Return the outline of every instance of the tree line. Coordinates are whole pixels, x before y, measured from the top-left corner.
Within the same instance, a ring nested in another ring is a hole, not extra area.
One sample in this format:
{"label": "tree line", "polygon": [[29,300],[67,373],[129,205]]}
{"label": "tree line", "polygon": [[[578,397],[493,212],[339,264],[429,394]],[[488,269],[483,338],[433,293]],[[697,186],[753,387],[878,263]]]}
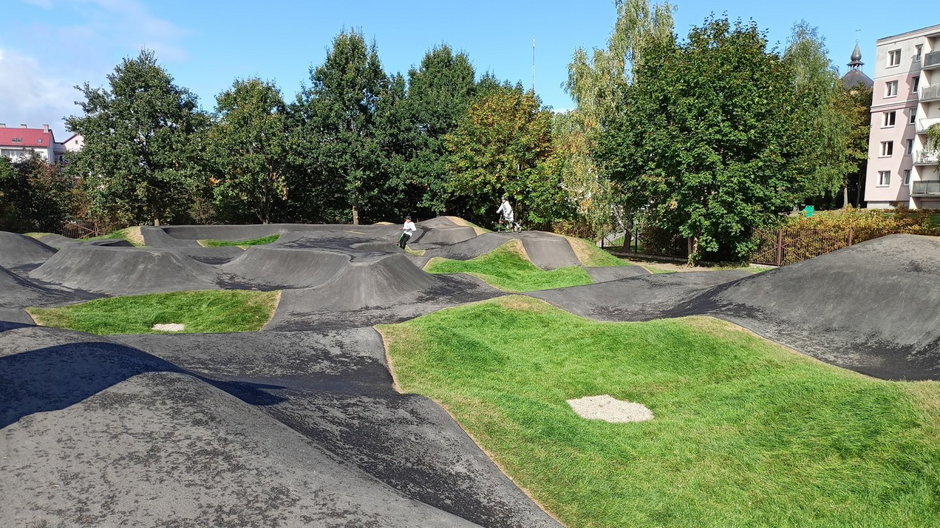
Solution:
{"label": "tree line", "polygon": [[532,91],[475,71],[468,56],[443,45],[433,48],[406,75],[386,73],[375,46],[354,30],[337,35],[323,63],[309,69],[309,82],[290,100],[272,83],[257,78],[239,79],[217,96],[213,112],[200,110],[195,95],[175,82],[149,50],[121,62],[107,78],[107,87],[80,86],[82,114],[67,118],[67,129],[85,136],[85,149],[70,156],[65,175],[81,183],[70,192],[37,177],[34,195],[51,194],[66,205],[57,208],[34,205],[40,199],[6,191],[14,181],[28,182],[31,169],[0,164],[0,207],[69,218],[95,219],[112,225],[177,223],[368,222],[450,214],[489,224],[500,196],[508,195],[529,227],[563,229],[591,237],[615,228],[642,225],[665,245],[683,245],[690,258],[746,259],[753,246],[753,230],[776,223],[782,214],[803,203],[839,203],[840,192],[865,170],[871,92],[862,88],[844,89],[815,28],[797,23],[785,50],[773,48],[756,24],[711,17],[681,38],[674,31],[671,6],[642,0],[616,0],[617,18],[606,48],[574,52],[565,87],[578,106],[569,112],[551,112]]}

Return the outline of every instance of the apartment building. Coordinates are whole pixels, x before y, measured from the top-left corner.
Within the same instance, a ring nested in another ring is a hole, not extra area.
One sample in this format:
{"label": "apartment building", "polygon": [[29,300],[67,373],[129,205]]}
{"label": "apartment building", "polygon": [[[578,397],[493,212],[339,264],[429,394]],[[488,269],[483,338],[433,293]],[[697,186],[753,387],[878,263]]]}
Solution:
{"label": "apartment building", "polygon": [[18,127],[6,127],[5,123],[0,123],[0,156],[6,157],[15,162],[26,159],[35,154],[47,162],[63,162],[66,153],[81,150],[83,143],[83,137],[74,133],[70,138],[60,143],[55,141],[54,134],[47,124],[42,125],[42,128],[29,128],[26,124],[22,124]]}
{"label": "apartment building", "polygon": [[906,205],[912,208],[940,209],[940,176],[937,151],[929,149],[925,132],[931,125],[940,124],[940,24],[881,39],[876,42],[876,61],[871,114],[871,127],[865,197],[869,208],[887,208]]}

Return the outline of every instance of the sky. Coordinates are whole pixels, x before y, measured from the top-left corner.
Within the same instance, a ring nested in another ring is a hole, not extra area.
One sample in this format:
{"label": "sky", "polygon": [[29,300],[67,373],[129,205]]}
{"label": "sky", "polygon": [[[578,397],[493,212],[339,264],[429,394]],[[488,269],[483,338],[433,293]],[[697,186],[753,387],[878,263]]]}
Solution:
{"label": "sky", "polygon": [[[433,46],[445,44],[468,55],[478,74],[489,71],[501,79],[532,85],[533,38],[535,42],[535,90],[544,103],[559,111],[575,107],[563,86],[571,56],[578,47],[589,49],[605,46],[617,15],[613,0],[477,0],[472,2],[445,0],[360,0],[356,2],[281,0],[258,1],[220,0],[0,0],[0,122],[12,127],[24,123],[35,129],[48,122],[59,141],[68,137],[63,117],[80,114],[78,85],[107,86],[107,76],[124,57],[135,57],[143,47],[155,51],[158,61],[173,77],[176,84],[195,92],[203,109],[213,111],[217,94],[231,86],[234,80],[255,77],[275,82],[287,100],[292,100],[304,83],[309,83],[309,69],[322,63],[334,37],[343,30],[356,29],[375,42],[386,72],[406,74]],[[843,74],[856,41],[861,45],[865,73],[872,77],[876,39],[940,23],[940,19],[923,21],[911,16],[911,6],[899,4],[892,10],[873,0],[784,0],[768,2],[751,0],[674,0],[677,35],[684,37],[692,26],[699,25],[711,14],[755,21],[773,44],[784,47],[795,23],[803,19],[820,30],[834,63]]]}

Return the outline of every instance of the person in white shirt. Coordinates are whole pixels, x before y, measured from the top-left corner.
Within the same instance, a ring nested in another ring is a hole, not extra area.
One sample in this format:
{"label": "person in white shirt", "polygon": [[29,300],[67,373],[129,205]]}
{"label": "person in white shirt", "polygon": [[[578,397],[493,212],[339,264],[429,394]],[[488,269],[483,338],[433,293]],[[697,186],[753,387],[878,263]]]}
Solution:
{"label": "person in white shirt", "polygon": [[405,221],[403,225],[403,232],[399,240],[399,245],[401,249],[405,249],[406,244],[412,236],[416,230],[416,227],[410,216],[406,216]]}
{"label": "person in white shirt", "polygon": [[514,214],[507,196],[503,196],[501,204],[497,211],[497,213],[502,215],[500,221],[501,224],[505,224],[509,230],[518,230],[519,225],[514,222]]}

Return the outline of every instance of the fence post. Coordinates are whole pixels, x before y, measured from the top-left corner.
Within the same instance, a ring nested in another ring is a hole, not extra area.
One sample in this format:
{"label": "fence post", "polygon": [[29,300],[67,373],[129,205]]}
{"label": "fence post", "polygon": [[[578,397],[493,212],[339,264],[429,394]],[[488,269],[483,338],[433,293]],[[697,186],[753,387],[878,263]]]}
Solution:
{"label": "fence post", "polygon": [[848,235],[848,246],[852,246],[853,245],[854,237],[854,230],[853,228],[849,228]]}
{"label": "fence post", "polygon": [[778,230],[776,247],[777,251],[776,260],[776,266],[782,266],[783,256],[783,229]]}

